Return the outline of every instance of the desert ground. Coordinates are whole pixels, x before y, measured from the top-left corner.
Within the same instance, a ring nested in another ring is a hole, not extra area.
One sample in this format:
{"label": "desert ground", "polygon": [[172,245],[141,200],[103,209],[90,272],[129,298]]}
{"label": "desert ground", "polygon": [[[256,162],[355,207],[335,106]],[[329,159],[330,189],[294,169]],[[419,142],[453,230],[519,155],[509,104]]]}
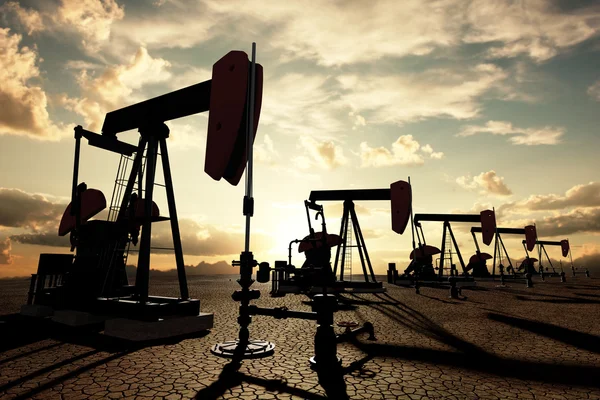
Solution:
{"label": "desert ground", "polygon": [[[225,368],[231,360],[213,355],[209,349],[215,343],[237,338],[237,304],[231,298],[232,292],[239,288],[234,276],[204,277],[189,277],[190,295],[201,300],[201,312],[214,312],[215,324],[209,332],[172,340],[139,345],[107,338],[98,332],[66,328],[47,321],[18,316],[20,305],[26,302],[28,278],[0,280],[0,399],[112,399],[123,398],[208,399],[227,398],[256,399],[318,399],[322,398],[403,399],[600,399],[600,285],[600,279],[568,276],[565,284],[558,278],[534,279],[535,287],[527,289],[523,283],[508,283],[508,287],[498,288],[499,281],[480,281],[475,289],[464,289],[460,300],[449,299],[448,289],[422,288],[420,296],[412,289],[386,284],[387,292],[383,294],[345,294],[341,300],[351,308],[335,313],[335,320],[369,321],[374,324],[377,341],[369,341],[364,333],[355,340],[338,345],[338,354],[342,359],[342,370],[314,372],[307,361],[314,353],[315,322],[295,319],[282,320],[263,316],[254,316],[250,328],[252,338],[271,340],[276,346],[274,355],[260,359],[244,360],[238,368]],[[255,283],[252,288],[261,290],[263,296],[252,304],[310,311],[306,296],[291,295],[281,298],[268,297],[269,285]],[[151,294],[178,296],[177,282],[171,278],[151,278]]]}

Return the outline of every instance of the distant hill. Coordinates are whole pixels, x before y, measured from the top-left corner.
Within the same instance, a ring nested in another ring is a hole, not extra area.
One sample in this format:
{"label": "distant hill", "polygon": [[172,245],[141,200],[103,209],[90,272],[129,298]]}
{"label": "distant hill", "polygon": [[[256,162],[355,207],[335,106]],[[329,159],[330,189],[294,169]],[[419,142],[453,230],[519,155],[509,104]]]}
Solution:
{"label": "distant hill", "polygon": [[[239,273],[239,269],[233,267],[225,261],[221,261],[214,263],[208,263],[204,261],[195,266],[185,266],[186,276],[209,275],[227,275]],[[169,276],[177,276],[177,270],[175,268],[167,270],[162,270],[150,269],[150,275]],[[133,265],[127,265],[127,273],[130,277],[135,275],[136,271],[136,267]]]}

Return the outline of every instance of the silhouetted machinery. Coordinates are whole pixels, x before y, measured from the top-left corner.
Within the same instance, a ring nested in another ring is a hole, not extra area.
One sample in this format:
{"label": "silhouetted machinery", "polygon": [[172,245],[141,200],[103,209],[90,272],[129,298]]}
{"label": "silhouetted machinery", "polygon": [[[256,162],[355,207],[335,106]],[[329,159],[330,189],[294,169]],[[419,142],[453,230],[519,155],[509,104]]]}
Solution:
{"label": "silhouetted machinery", "polygon": [[[338,342],[348,339],[363,332],[369,333],[369,339],[375,340],[373,325],[366,321],[362,327],[352,330],[348,329],[342,334],[336,335],[333,328],[334,314],[337,308],[337,297],[325,292],[315,295],[312,302],[313,312],[290,310],[286,307],[267,308],[250,304],[252,300],[260,299],[261,292],[250,288],[254,282],[252,276],[254,267],[258,266],[257,281],[268,282],[270,273],[269,263],[258,263],[250,250],[250,222],[253,215],[253,152],[252,148],[253,136],[249,129],[246,138],[247,162],[245,192],[243,207],[243,213],[246,219],[245,243],[244,250],[240,255],[240,259],[234,261],[232,265],[240,267],[240,277],[237,281],[241,288],[233,293],[232,298],[240,303],[238,321],[240,326],[238,339],[218,343],[211,347],[213,354],[225,357],[232,357],[239,363],[240,359],[267,356],[273,354],[275,346],[272,342],[251,338],[249,328],[253,316],[261,315],[277,318],[297,318],[315,321],[317,325],[315,337],[315,355],[309,360],[314,367],[326,373],[331,373],[333,368],[339,368],[340,362],[336,348]],[[306,260],[311,264],[321,264],[333,244],[327,241],[329,237],[324,227],[320,237],[315,235],[307,245],[315,244],[314,249],[318,251],[310,254]],[[250,100],[247,106],[249,126],[253,126],[254,105],[255,59],[256,46],[253,42],[250,81]],[[313,273],[324,272],[321,277],[311,277],[325,281],[331,278],[331,274],[327,276],[327,269],[320,265],[312,265],[320,268]],[[234,362],[233,369],[240,365]],[[343,324],[347,327],[355,324]],[[323,210],[317,207],[318,212]]]}
{"label": "silhouetted machinery", "polygon": [[[473,255],[467,268],[474,270],[473,275],[476,276],[475,272],[478,267],[488,269],[485,265],[485,260],[493,258],[492,271],[492,276],[496,276],[496,266],[498,265],[500,275],[507,275],[516,277],[521,273],[532,272],[531,269],[537,260],[529,257],[529,252],[534,249],[537,238],[536,227],[533,225],[529,225],[523,228],[507,228],[497,227],[494,236],[494,255],[493,257],[486,253],[479,253],[486,256],[480,258],[477,254]],[[501,235],[518,235],[525,236],[523,243],[526,255],[525,259],[516,269],[510,258]],[[475,233],[483,232],[481,227],[472,227],[471,232],[478,251],[479,247]],[[508,265],[503,265],[503,256],[505,261]]]}
{"label": "silhouetted machinery", "polygon": [[[564,272],[562,269],[562,263],[561,266],[561,272],[557,272],[544,246],[560,246],[562,251],[562,256],[566,257],[570,255],[570,247],[568,239],[565,239],[560,241],[552,241],[536,240],[535,243],[538,247],[539,267],[537,271],[535,270],[531,272],[541,274],[548,276],[553,277],[561,276]],[[547,267],[544,268],[543,262],[542,260],[544,255],[552,271]],[[573,267],[572,256],[571,258],[571,267]]]}
{"label": "silhouetted machinery", "polygon": [[[130,327],[137,326],[143,338],[151,338],[154,330],[158,336],[174,332],[172,328],[174,317],[193,317],[185,320],[183,329],[212,328],[213,314],[200,313],[200,300],[189,298],[166,139],[169,135],[169,128],[163,122],[210,110],[205,165],[205,172],[217,181],[223,178],[233,185],[237,185],[244,171],[246,163],[246,130],[248,123],[247,105],[249,97],[249,80],[250,64],[247,54],[241,51],[232,51],[214,64],[210,80],[108,113],[105,118],[101,135],[86,130],[79,126],[75,128],[75,155],[71,201],[64,214],[59,227],[59,235],[63,236],[69,233],[74,254],[41,254],[37,273],[32,278],[28,302],[29,306],[24,306],[24,313],[40,314],[40,306],[56,316],[63,309],[73,313],[127,318],[113,323],[107,320],[105,331],[113,331],[115,336],[125,335],[122,331],[131,320],[156,322],[168,319],[170,327],[161,333],[156,323],[151,329],[140,323],[132,323]],[[151,296],[148,292],[151,250],[153,223],[170,220],[180,293],[178,298]],[[90,145],[119,154],[121,158],[107,220],[89,220],[107,207],[103,193],[78,182],[81,138],[87,139]],[[159,153],[162,162],[169,217],[161,216],[153,198],[157,160]],[[125,267],[131,245],[137,246],[140,231],[139,252],[135,283],[130,286]],[[256,64],[256,78],[253,137],[256,133],[262,97],[262,67]],[[117,140],[117,133],[138,128],[140,136],[137,146]]]}
{"label": "silhouetted machinery", "polygon": [[[398,181],[391,184],[389,189],[324,190],[312,191],[308,200],[305,204],[309,228],[309,235],[302,239],[296,239],[290,242],[288,261],[277,261],[272,271],[272,295],[276,296],[288,293],[322,293],[324,286],[328,292],[384,292],[385,288],[376,279],[366,245],[355,209],[354,201],[386,201],[390,204],[392,230],[399,234],[403,233],[410,216],[411,192],[409,183],[403,181]],[[343,212],[339,235],[328,234],[323,208],[317,201],[343,201]],[[345,266],[349,263],[348,257],[353,248],[357,248],[360,259],[364,281],[358,281],[344,275]],[[292,263],[292,246],[299,242],[298,251],[305,254],[306,259],[301,268],[296,268]],[[315,219],[321,218],[322,231],[316,233],[312,227],[309,210],[316,211]],[[268,280],[269,270],[263,269],[258,279],[259,283]],[[331,250],[337,246],[333,268],[331,264]],[[352,232],[354,232],[355,244],[352,243]]]}
{"label": "silhouetted machinery", "polygon": [[[469,273],[470,269],[465,265],[453,232],[450,222],[479,222],[481,226],[482,237],[484,244],[489,245],[493,238],[496,226],[494,210],[485,210],[478,214],[415,214],[414,219],[419,247],[414,248],[410,255],[411,262],[402,275],[395,279],[397,284],[411,284],[416,280],[427,282],[446,282],[450,277],[454,281],[473,281],[473,277]],[[432,221],[443,222],[443,232],[441,249],[426,244],[421,221]],[[447,248],[451,249],[453,245],[463,273],[459,275],[451,256],[447,257]],[[439,266],[434,267],[433,258],[437,254],[441,254]],[[476,257],[483,259],[486,256],[477,249]],[[391,276],[394,276],[395,264],[390,264]],[[445,262],[448,258],[450,266],[445,268]]]}

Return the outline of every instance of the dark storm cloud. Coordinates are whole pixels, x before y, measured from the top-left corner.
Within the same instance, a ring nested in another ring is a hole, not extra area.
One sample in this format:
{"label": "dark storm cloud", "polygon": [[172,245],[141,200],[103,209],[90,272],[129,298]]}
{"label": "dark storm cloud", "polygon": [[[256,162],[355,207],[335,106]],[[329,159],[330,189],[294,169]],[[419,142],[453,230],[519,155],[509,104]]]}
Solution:
{"label": "dark storm cloud", "polygon": [[35,232],[57,227],[60,219],[66,207],[66,204],[54,203],[50,201],[42,195],[27,193],[18,189],[0,188],[0,226],[15,228],[25,228],[33,230]]}

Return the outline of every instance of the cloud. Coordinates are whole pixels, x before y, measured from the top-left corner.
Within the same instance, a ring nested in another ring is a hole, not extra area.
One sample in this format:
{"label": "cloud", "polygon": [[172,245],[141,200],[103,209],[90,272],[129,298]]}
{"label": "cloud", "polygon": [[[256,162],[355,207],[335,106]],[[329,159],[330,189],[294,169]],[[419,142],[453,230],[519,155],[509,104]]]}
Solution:
{"label": "cloud", "polygon": [[73,30],[81,36],[81,45],[90,53],[98,51],[103,43],[107,42],[110,37],[112,24],[116,21],[120,20],[125,16],[124,7],[120,6],[115,0],[61,0],[61,4],[56,11],[50,16],[58,29]]}
{"label": "cloud", "polygon": [[304,59],[328,67],[376,61],[386,57],[425,56],[440,49],[455,48],[464,43],[479,43],[491,46],[485,54],[491,58],[514,57],[524,55],[538,62],[543,62],[597,35],[598,31],[598,6],[581,7],[567,12],[559,10],[555,2],[536,0],[526,2],[495,2],[446,0],[433,2],[384,0],[368,3],[354,1],[350,4],[342,2],[323,2],[316,0],[293,2],[263,1],[259,5],[239,0],[226,2],[210,0],[195,4],[171,2],[137,17],[130,17],[115,26],[114,32],[133,43],[144,43],[152,47],[191,47],[218,37],[235,38],[250,30],[257,38],[268,37],[267,49],[281,52],[281,60]]}
{"label": "cloud", "polygon": [[348,159],[344,156],[342,148],[334,143],[333,141],[315,139],[309,136],[299,138],[299,147],[304,150],[304,155],[293,158],[292,161],[298,168],[307,169],[314,167],[320,167],[326,169],[334,169],[348,163]]}
{"label": "cloud", "polygon": [[480,114],[481,108],[479,97],[491,90],[500,87],[507,74],[503,69],[492,64],[479,64],[472,67],[462,68],[434,68],[420,72],[378,76],[374,75],[359,75],[343,74],[337,77],[343,91],[341,99],[354,110],[359,112],[372,123],[386,123],[401,124],[436,117],[448,117],[460,120],[474,118]]}
{"label": "cloud", "polygon": [[362,162],[360,167],[383,167],[396,165],[413,166],[424,164],[424,155],[428,155],[432,158],[439,159],[443,157],[443,153],[439,152],[435,153],[429,144],[422,147],[411,135],[401,135],[392,145],[391,150],[385,147],[372,148],[365,141],[360,144],[359,156]]}
{"label": "cloud", "polygon": [[427,144],[423,146],[422,145],[421,151],[423,151],[425,153],[430,155],[430,158],[437,159],[441,159],[444,157],[444,153],[442,152],[434,152],[432,147],[428,144]]}
{"label": "cloud", "polygon": [[81,89],[82,97],[78,98],[71,98],[64,94],[60,97],[60,102],[68,109],[84,117],[87,128],[93,131],[99,131],[106,112],[121,106],[126,102],[135,102],[145,100],[136,93],[146,85],[161,83],[170,79],[172,75],[169,69],[171,65],[168,61],[161,58],[152,58],[145,47],[140,47],[128,64],[107,66],[102,72],[97,75],[95,70],[90,73],[87,68],[81,69],[77,77],[77,81]]}
{"label": "cloud", "polygon": [[569,212],[564,212],[554,216],[545,217],[541,220],[536,220],[537,231],[541,237],[552,236],[564,236],[579,233],[600,233],[600,208],[592,208],[590,209],[576,209]]}
{"label": "cloud", "polygon": [[11,248],[12,250],[10,238],[6,238],[2,240],[0,240],[0,264],[12,264],[14,258],[11,254]]}
{"label": "cloud", "polygon": [[157,9],[145,13],[142,17],[128,18],[115,26],[115,32],[134,43],[142,42],[152,47],[191,47],[219,36],[237,38],[248,32],[259,38],[269,36],[266,48],[282,51],[281,60],[289,60],[295,58],[309,59],[326,66],[331,66],[359,62],[370,62],[386,56],[425,55],[439,46],[445,47],[458,41],[460,20],[451,14],[457,10],[458,0],[429,4],[414,0],[402,2],[402,6],[392,0],[385,0],[367,4],[354,1],[350,4],[313,0],[301,2],[281,2],[270,0],[255,4],[239,0],[226,2],[209,0],[195,4],[175,2],[170,2]]}
{"label": "cloud", "polygon": [[269,126],[284,134],[296,136],[305,136],[310,135],[324,139],[330,139],[345,130],[342,116],[347,113],[348,107],[339,100],[339,94],[334,86],[328,84],[328,76],[291,73],[280,77],[266,78],[260,120],[261,125]]}
{"label": "cloud", "polygon": [[36,50],[25,46],[19,47],[22,37],[17,34],[10,34],[10,29],[0,28],[0,80],[1,84],[0,90],[0,134],[25,135],[36,139],[49,140],[57,140],[62,136],[61,131],[50,119],[47,109],[48,102],[46,94],[42,88],[30,82],[41,75],[37,65],[38,55]]}
{"label": "cloud", "polygon": [[[577,272],[583,273],[586,268],[590,270],[591,276],[600,273],[600,251],[592,254],[586,254],[573,260],[573,265],[577,268]],[[584,269],[580,269],[583,267]]]}
{"label": "cloud", "polygon": [[260,144],[254,144],[253,149],[253,154],[255,161],[271,165],[275,165],[275,158],[279,158],[279,153],[275,150],[273,142],[269,135],[265,134],[261,137],[263,137],[263,142]]}
{"label": "cloud", "polygon": [[464,127],[456,136],[465,137],[474,135],[480,133],[490,133],[494,135],[516,135],[509,138],[509,141],[516,145],[554,145],[560,143],[560,137],[564,134],[565,129],[561,127],[554,127],[548,126],[540,128],[522,128],[514,127],[511,122],[501,121],[488,121],[484,126],[470,125]]}
{"label": "cloud", "polygon": [[144,10],[137,15],[129,14],[125,19],[115,22],[112,30],[114,37],[128,42],[137,46],[141,44],[149,48],[189,48],[214,38],[217,34],[231,27],[227,27],[229,16],[219,15],[211,11],[204,2],[181,2],[177,1],[169,2],[159,1],[155,8]]}
{"label": "cloud", "polygon": [[574,186],[566,191],[564,195],[548,194],[550,195],[532,195],[518,204],[518,207],[534,211],[549,210],[558,210],[571,207],[600,207],[600,182],[590,182],[587,184],[582,184]]}
{"label": "cloud", "polygon": [[31,194],[18,189],[0,188],[0,226],[29,229],[37,233],[51,229],[58,228],[58,223],[63,213],[66,208],[66,204],[54,203],[48,200],[45,196],[38,194]]}
{"label": "cloud", "polygon": [[587,94],[594,100],[600,102],[600,80],[598,80],[587,89]]}
{"label": "cloud", "polygon": [[[343,214],[343,202],[338,202],[333,203],[329,202],[322,202],[325,210],[325,214],[327,218],[336,218],[334,219],[340,218]],[[354,206],[356,214],[359,218],[363,216],[369,216],[373,214],[372,209],[357,203]]]}
{"label": "cloud", "polygon": [[370,229],[366,228],[368,229],[363,229],[361,230],[363,235],[365,239],[375,239],[379,238],[384,237],[389,233],[381,229]]}
{"label": "cloud", "polygon": [[[30,194],[17,189],[0,188],[0,226],[27,229],[33,232],[9,236],[11,240],[22,244],[65,247],[70,245],[68,237],[58,237],[58,225],[66,206],[65,204],[51,202],[45,196],[37,194]],[[244,236],[243,232],[232,232],[209,225],[201,225],[190,219],[183,218],[179,220],[183,250],[186,255],[202,255],[207,256],[237,254],[243,245]],[[152,245],[156,247],[172,247],[172,236],[169,224],[158,224],[152,227]],[[270,238],[257,232],[253,237],[253,242],[258,250],[265,248],[270,244]],[[102,218],[101,213],[95,218]]]}
{"label": "cloud", "polygon": [[42,15],[37,11],[29,8],[25,8],[21,7],[19,3],[13,1],[9,1],[0,7],[0,11],[4,13],[11,13],[15,16],[18,21],[27,32],[28,35],[32,35],[34,32],[38,32],[44,30],[44,25],[42,19]]}
{"label": "cloud", "polygon": [[[243,247],[244,241],[244,233],[242,232],[224,230],[211,225],[202,225],[193,220],[185,218],[179,219],[180,233],[184,255],[189,256],[213,256],[238,254]],[[153,228],[152,235],[152,247],[158,247],[173,248],[171,228],[168,224],[158,224]],[[257,252],[268,249],[271,244],[271,239],[264,234],[253,233],[253,247],[255,252]],[[161,253],[165,253],[165,251],[157,251]]]}
{"label": "cloud", "polygon": [[584,7],[566,12],[558,8],[557,3],[541,0],[534,0],[526,2],[496,2],[474,1],[469,4],[466,11],[466,22],[469,27],[463,39],[467,43],[483,43],[494,44],[487,53],[490,58],[497,58],[514,57],[523,54],[528,56],[537,62],[543,62],[572,47],[598,35],[600,23],[600,9],[596,6]]}
{"label": "cloud", "polygon": [[22,244],[35,245],[47,246],[60,247],[70,247],[70,240],[68,235],[64,236],[58,236],[58,228],[45,232],[30,234],[25,234],[11,235],[10,238],[12,241],[17,242]]}
{"label": "cloud", "polygon": [[470,176],[461,176],[456,179],[456,182],[462,187],[471,190],[475,190],[479,189],[481,194],[493,194],[503,196],[508,196],[512,194],[512,192],[504,182],[504,178],[498,176],[494,170],[491,170],[487,172],[483,172],[476,176],[471,178]]}
{"label": "cloud", "polygon": [[[600,11],[596,6],[583,7],[565,12],[561,10],[552,2],[537,0],[525,2],[487,2],[481,1],[463,2],[455,0],[428,2],[409,0],[401,2],[386,0],[369,3],[355,1],[351,4],[332,2],[324,4],[318,1],[290,2],[283,3],[272,1],[263,2],[261,7],[241,1],[223,2],[212,0],[207,2],[210,19],[243,20],[247,21],[254,29],[274,32],[270,41],[270,46],[284,51],[284,59],[296,58],[311,59],[322,65],[331,66],[375,61],[384,57],[403,57],[409,55],[423,56],[443,48],[456,47],[462,43],[482,43],[493,46],[488,52],[489,57],[513,57],[523,54],[539,62],[545,61],[568,49],[597,35]],[[236,30],[231,35],[240,33]]]}
{"label": "cloud", "polygon": [[80,41],[80,45],[92,56],[97,56],[97,53],[110,38],[113,23],[124,18],[124,7],[119,5],[115,0],[60,0],[59,4],[49,2],[43,5],[39,11],[31,8],[23,8],[17,2],[11,1],[2,6],[0,10],[12,13],[27,32],[30,35],[37,32],[41,32],[75,34]]}

